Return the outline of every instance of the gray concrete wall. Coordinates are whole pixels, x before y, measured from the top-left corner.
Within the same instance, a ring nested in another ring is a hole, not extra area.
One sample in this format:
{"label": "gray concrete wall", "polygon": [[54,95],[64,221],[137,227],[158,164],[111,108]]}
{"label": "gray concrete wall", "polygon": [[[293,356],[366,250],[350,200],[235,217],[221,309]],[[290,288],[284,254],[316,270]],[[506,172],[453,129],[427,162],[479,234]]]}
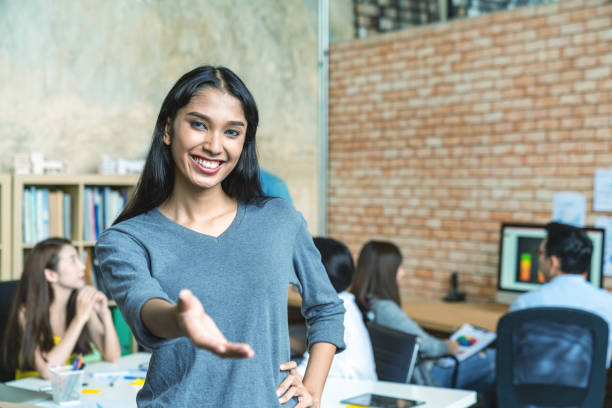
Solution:
{"label": "gray concrete wall", "polygon": [[[48,159],[62,159],[68,162],[70,172],[96,172],[100,153],[139,159],[146,154],[156,116],[163,97],[181,74],[196,66],[204,64],[226,65],[240,75],[254,95],[260,110],[260,128],[258,134],[258,148],[262,165],[285,179],[293,196],[296,207],[304,213],[312,232],[316,233],[317,195],[317,0],[226,0],[204,1],[170,0],[0,0],[0,82],[2,86],[0,102],[0,171],[11,171],[13,155],[18,152],[42,151]],[[331,33],[333,38],[351,36],[352,21],[348,20]],[[342,0],[332,17],[335,24],[343,19],[337,16],[351,10],[349,0]]]}

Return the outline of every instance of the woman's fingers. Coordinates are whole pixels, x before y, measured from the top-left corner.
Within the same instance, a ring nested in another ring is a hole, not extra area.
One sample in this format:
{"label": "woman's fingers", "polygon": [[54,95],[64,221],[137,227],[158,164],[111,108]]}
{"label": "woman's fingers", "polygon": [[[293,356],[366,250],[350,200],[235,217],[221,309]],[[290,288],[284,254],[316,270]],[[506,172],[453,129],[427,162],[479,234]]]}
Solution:
{"label": "woman's fingers", "polygon": [[230,342],[217,346],[210,350],[212,352],[218,356],[224,358],[250,358],[254,356],[254,352],[250,345],[243,343],[228,343]]}
{"label": "woman's fingers", "polygon": [[290,386],[286,393],[279,398],[279,403],[283,404],[287,402],[292,398],[298,394],[298,387],[294,385],[293,385],[291,386]]}
{"label": "woman's fingers", "polygon": [[298,368],[297,367],[297,363],[294,361],[291,361],[283,363],[280,366],[280,370],[283,371],[287,371]]}
{"label": "woman's fingers", "polygon": [[277,388],[276,392],[277,396],[278,397],[282,396],[292,385],[294,383],[294,379],[292,375],[290,373]]}
{"label": "woman's fingers", "polygon": [[277,395],[279,398],[279,403],[284,404],[291,400],[292,398],[297,397],[299,402],[296,407],[306,408],[312,406],[313,402],[312,396],[304,386],[301,378],[297,373],[296,369],[297,367],[297,363],[293,361],[282,363],[280,366],[281,371],[289,371],[289,374],[278,387],[276,391]]}

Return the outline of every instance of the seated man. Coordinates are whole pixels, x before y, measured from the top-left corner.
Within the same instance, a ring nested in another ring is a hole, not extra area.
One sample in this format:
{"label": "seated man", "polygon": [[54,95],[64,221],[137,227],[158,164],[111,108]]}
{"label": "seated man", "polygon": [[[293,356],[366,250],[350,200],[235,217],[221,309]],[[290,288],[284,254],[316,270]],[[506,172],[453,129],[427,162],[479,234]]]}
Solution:
{"label": "seated man", "polygon": [[609,329],[609,338],[607,354],[607,367],[609,367],[612,348],[612,295],[607,290],[594,287],[583,276],[590,268],[593,246],[585,231],[579,228],[558,223],[548,223],[547,228],[547,237],[543,240],[538,253],[539,267],[547,283],[536,290],[524,294],[517,298],[511,306],[510,311],[536,307],[567,307],[582,310],[600,315],[607,321]]}

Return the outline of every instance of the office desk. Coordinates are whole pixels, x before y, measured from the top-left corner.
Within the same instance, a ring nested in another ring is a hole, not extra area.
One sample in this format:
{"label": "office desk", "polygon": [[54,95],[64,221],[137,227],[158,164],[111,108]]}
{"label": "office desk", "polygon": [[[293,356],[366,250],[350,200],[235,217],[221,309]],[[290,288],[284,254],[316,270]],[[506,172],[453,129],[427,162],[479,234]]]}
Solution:
{"label": "office desk", "polygon": [[[142,386],[130,385],[134,380],[122,378],[126,375],[140,373],[143,377],[147,372],[138,371],[139,364],[148,362],[151,354],[145,353],[136,353],[122,357],[115,365],[104,361],[87,365],[84,370],[83,381],[89,384],[84,389],[102,390],[96,394],[82,394],[80,405],[71,405],[71,407],[103,408],[136,407],[136,395]],[[39,378],[28,378],[7,382],[7,385],[38,391],[50,385],[50,381]],[[36,406],[54,408],[59,407],[51,400],[36,403]]]}
{"label": "office desk", "polygon": [[[402,307],[404,312],[425,329],[447,333],[451,333],[458,329],[463,323],[468,323],[495,332],[497,327],[497,321],[508,311],[509,306],[505,304],[493,303],[474,303],[458,302],[454,303],[448,302],[428,300],[409,300],[402,302]],[[300,308],[301,304],[301,297],[296,289],[290,288],[288,295],[288,306]]]}
{"label": "office desk", "polygon": [[424,328],[440,332],[451,333],[458,329],[464,323],[468,323],[495,332],[497,327],[497,322],[509,309],[508,305],[496,303],[471,303],[459,302],[453,303],[449,302],[425,300],[411,300],[402,303],[402,308],[407,315]]}
{"label": "office desk", "polygon": [[[436,407],[457,408],[469,407],[476,402],[476,393],[472,391],[449,389],[385,382],[345,380],[329,378],[327,382],[322,397],[322,408],[342,408],[346,406],[340,403],[341,400],[367,392],[419,400],[427,402],[422,408],[432,408]],[[85,375],[82,379],[89,383],[85,388],[95,388],[103,390],[97,394],[81,394],[81,404],[72,406],[98,408],[136,407],[136,395],[140,387],[129,384],[134,380],[119,379],[115,382],[113,388],[109,386],[111,375],[137,368],[139,364],[149,361],[150,355],[146,353],[136,353],[121,358],[117,364],[112,364],[105,362],[92,364],[86,367],[85,373],[106,373],[110,376],[92,377]],[[43,387],[49,386],[50,382],[39,378],[27,378],[6,383],[8,385],[39,391]],[[59,407],[51,400],[35,404],[41,407],[55,408]]]}
{"label": "office desk", "polygon": [[322,397],[321,408],[344,408],[347,406],[339,402],[345,399],[365,393],[375,393],[384,395],[424,401],[425,405],[420,405],[419,408],[460,408],[469,407],[477,402],[476,392],[463,390],[420,386],[407,384],[361,380],[347,380],[328,378]]}

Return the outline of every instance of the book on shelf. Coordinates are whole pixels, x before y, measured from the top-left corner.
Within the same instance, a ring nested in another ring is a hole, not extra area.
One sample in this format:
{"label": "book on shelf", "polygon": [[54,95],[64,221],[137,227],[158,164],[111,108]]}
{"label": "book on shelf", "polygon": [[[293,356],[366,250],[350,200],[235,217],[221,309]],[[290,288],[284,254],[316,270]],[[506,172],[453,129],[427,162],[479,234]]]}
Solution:
{"label": "book on shelf", "polygon": [[71,208],[71,195],[65,192],[63,195],[63,236],[71,241],[72,237]]}
{"label": "book on shelf", "polygon": [[48,193],[49,207],[49,236],[54,237],[60,237],[64,236],[63,207],[63,193],[60,189],[56,191],[51,191]]}
{"label": "book on shelf", "polygon": [[84,218],[84,230],[83,236],[86,241],[91,241],[96,240],[103,230],[111,226],[113,222],[124,207],[127,197],[127,191],[124,189],[114,189],[110,187],[86,187],[83,202]]}
{"label": "book on shelf", "polygon": [[71,240],[71,215],[70,194],[66,193],[61,190],[50,190],[46,188],[38,188],[34,186],[27,186],[23,191],[22,215],[23,237],[23,243],[35,243],[40,241],[49,237],[65,237]]}

